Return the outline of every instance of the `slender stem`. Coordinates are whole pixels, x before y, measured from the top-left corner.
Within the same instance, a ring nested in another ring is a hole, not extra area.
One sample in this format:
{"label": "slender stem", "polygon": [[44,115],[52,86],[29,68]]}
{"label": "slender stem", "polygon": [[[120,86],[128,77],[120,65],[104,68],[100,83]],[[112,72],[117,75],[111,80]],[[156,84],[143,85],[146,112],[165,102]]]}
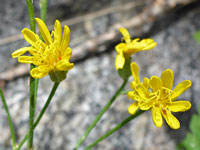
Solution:
{"label": "slender stem", "polygon": [[121,91],[120,94],[123,95],[127,95],[130,90],[123,90],[125,91]]}
{"label": "slender stem", "polygon": [[[39,81],[39,79],[35,79],[30,76],[30,98],[29,113],[29,135],[31,135],[27,137],[29,137],[28,144],[28,149],[32,150],[33,149],[33,145],[34,129],[34,122],[35,114],[37,99],[37,93]],[[31,65],[31,69],[32,69],[36,66]]]}
{"label": "slender stem", "polygon": [[47,100],[39,115],[37,119],[34,124],[34,128],[37,126],[40,121],[42,117],[49,105],[57,89],[59,85],[58,81],[57,83],[54,83],[53,87]]}
{"label": "slender stem", "polygon": [[17,148],[17,150],[20,150],[21,148],[27,140],[28,138],[28,132],[26,135],[19,144]]}
{"label": "slender stem", "polygon": [[124,88],[128,80],[124,80],[124,81],[121,86],[115,93],[113,96],[104,107],[95,119],[87,129],[84,133],[82,137],[81,137],[77,143],[77,144],[74,149],[75,150],[77,150],[87,137],[91,131],[96,125],[99,120],[100,120],[104,113],[108,110],[111,105],[120,94],[121,92]]}
{"label": "slender stem", "polygon": [[[54,84],[47,100],[41,111],[34,124],[33,128],[35,129],[38,124],[40,121],[45,112],[49,105],[57,89],[59,85],[59,83],[54,83]],[[20,143],[17,150],[21,150],[20,149],[28,138],[29,137],[27,133],[26,135]]]}
{"label": "slender stem", "polygon": [[35,21],[34,15],[34,11],[33,2],[32,0],[26,0],[27,5],[28,9],[29,17],[30,28],[35,34],[36,30]]}
{"label": "slender stem", "polygon": [[0,90],[0,95],[5,109],[7,116],[9,126],[11,134],[12,142],[13,149],[17,148],[16,147],[16,140],[15,133],[12,121],[11,116],[9,112],[9,111],[5,98],[3,93],[1,89]]}
{"label": "slender stem", "polygon": [[116,131],[120,129],[122,127],[128,123],[132,120],[136,118],[138,116],[144,112],[145,111],[138,110],[140,111],[135,112],[137,113],[128,117],[120,123],[114,127],[114,128],[110,130],[105,134],[97,140],[87,147],[86,146],[85,150],[88,150],[93,147],[106,138],[112,134]]}
{"label": "slender stem", "polygon": [[[30,97],[29,114],[29,137],[28,144],[27,146],[29,150],[32,150],[33,148],[33,143],[34,129],[33,124],[34,126],[34,119],[35,109],[36,99],[35,95],[37,92],[35,94],[36,85],[35,80],[31,75],[30,77]],[[35,23],[33,2],[32,0],[26,0],[27,5],[29,14],[29,18],[30,28],[34,33],[36,32],[36,28]],[[31,70],[35,67],[32,63],[30,66],[30,70]]]}
{"label": "slender stem", "polygon": [[[37,94],[39,79],[35,79],[30,76],[30,103],[29,112],[30,116],[29,121],[29,136],[25,136],[28,138],[29,138],[28,143],[28,149],[32,149],[33,145],[34,127],[34,120],[36,105],[37,98]],[[33,0],[26,0],[27,5],[29,14],[30,29],[35,33],[36,33],[36,29],[35,22],[34,13]],[[41,17],[44,22],[45,20],[47,9],[48,0],[42,0],[41,3]],[[32,63],[30,69],[33,69],[35,67]]]}
{"label": "slender stem", "polygon": [[[35,95],[35,79],[30,76],[30,94],[29,109],[29,135],[28,146],[28,150],[32,150],[33,148],[33,144],[34,128],[34,123],[35,107],[36,102]],[[31,64],[31,69],[35,68],[32,65]]]}
{"label": "slender stem", "polygon": [[[46,21],[46,17],[48,2],[48,0],[41,0],[41,5],[40,3],[41,7],[41,10],[40,15],[41,19],[45,22]],[[39,79],[36,79],[35,82],[35,97],[37,97],[37,93],[39,81]],[[40,34],[40,38],[42,41],[42,37]],[[35,107],[36,105],[36,98],[35,100]]]}
{"label": "slender stem", "polygon": [[[41,7],[40,16],[43,21],[46,22],[46,16],[48,4],[48,0],[41,0],[41,4],[40,5]],[[40,79],[36,79],[36,84],[35,95],[37,98],[37,92],[39,80]],[[40,34],[40,38],[42,41],[42,37]]]}
{"label": "slender stem", "polygon": [[48,4],[48,0],[41,0],[40,6],[41,4],[41,10],[40,15],[41,19],[45,22],[46,21],[46,17]]}
{"label": "slender stem", "polygon": [[35,89],[34,94],[34,106],[35,106],[34,110],[36,110],[37,97],[37,93],[38,89],[39,79],[35,79],[35,87],[34,91]]}

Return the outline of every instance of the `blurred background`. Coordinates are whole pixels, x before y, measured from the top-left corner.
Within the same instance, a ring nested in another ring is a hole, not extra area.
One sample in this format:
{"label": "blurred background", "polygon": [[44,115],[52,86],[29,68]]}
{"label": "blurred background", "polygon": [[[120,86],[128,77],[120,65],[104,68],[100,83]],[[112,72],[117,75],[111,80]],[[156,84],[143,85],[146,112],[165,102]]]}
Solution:
{"label": "blurred background", "polygon": [[[121,41],[121,36],[119,32],[119,27],[124,27],[128,29],[132,37],[148,38],[152,38],[158,43],[157,47],[150,51],[146,52],[139,52],[133,56],[133,61],[136,61],[140,67],[140,72],[141,78],[155,75],[160,76],[161,72],[168,68],[173,69],[175,78],[174,86],[184,80],[192,80],[193,86],[178,99],[190,100],[193,106],[190,111],[175,114],[181,123],[181,128],[177,130],[170,129],[165,123],[161,128],[156,128],[153,123],[150,111],[145,113],[96,146],[94,150],[175,150],[177,145],[184,137],[189,130],[188,125],[192,114],[195,113],[200,103],[200,58],[200,45],[194,40],[193,36],[200,28],[200,2],[193,0],[80,0],[49,0],[49,3],[46,21],[49,29],[53,29],[54,22],[57,18],[61,21],[62,26],[69,25],[71,32],[71,37],[70,46],[73,51],[72,61],[75,65],[74,69],[69,71],[67,80],[61,83],[51,104],[35,131],[35,150],[71,150],[91,122],[104,106],[122,82],[115,69],[114,64],[116,53],[114,49],[115,45]],[[29,65],[19,64],[16,59],[11,59],[11,53],[17,49],[28,45],[23,39],[20,31],[24,28],[29,28],[29,20],[25,0],[0,0],[0,84],[5,94],[10,110],[11,115],[13,119],[18,141],[22,139],[26,133],[28,128],[29,102],[29,93],[28,89],[29,85]],[[104,116],[91,133],[80,149],[84,148],[128,116],[128,106],[133,102],[125,96],[120,96]],[[0,101],[0,150],[10,150],[10,134],[5,111]],[[36,113],[38,114],[45,102],[52,86],[48,76],[40,80]],[[35,16],[40,17],[40,0],[34,0]],[[128,84],[126,89],[130,89]],[[130,82],[134,79],[130,78]]]}

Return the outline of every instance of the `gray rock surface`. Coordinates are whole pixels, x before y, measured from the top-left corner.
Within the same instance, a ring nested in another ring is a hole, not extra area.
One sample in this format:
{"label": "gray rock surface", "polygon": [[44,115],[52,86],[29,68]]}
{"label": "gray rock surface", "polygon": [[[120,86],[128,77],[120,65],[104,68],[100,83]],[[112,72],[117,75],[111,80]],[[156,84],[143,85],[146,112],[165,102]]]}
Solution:
{"label": "gray rock surface", "polygon": [[[153,123],[151,117],[151,112],[147,112],[142,115],[96,146],[94,150],[103,150],[101,149],[111,150],[175,150],[175,146],[188,130],[188,122],[192,114],[200,103],[199,100],[200,95],[198,91],[200,87],[200,63],[199,59],[200,53],[199,51],[200,47],[193,39],[193,34],[200,28],[200,9],[191,9],[190,12],[183,14],[185,16],[178,19],[169,26],[162,24],[165,28],[159,32],[151,36],[159,45],[151,51],[138,53],[133,56],[133,61],[136,61],[140,67],[140,72],[141,78],[156,75],[160,76],[161,72],[168,68],[173,69],[175,78],[174,86],[180,82],[187,79],[192,80],[193,86],[178,99],[185,99],[190,100],[193,104],[192,109],[187,112],[176,114],[181,123],[181,129],[175,131],[168,128],[165,123],[161,128],[156,128]],[[115,92],[122,82],[119,78],[114,67],[114,63],[116,52],[112,51],[109,53],[101,53],[97,56],[81,61],[75,65],[74,69],[69,72],[67,80],[61,83],[51,104],[41,121],[35,132],[35,150],[71,150],[84,131],[99,112],[105,105],[114,92]],[[27,131],[28,127],[28,112],[29,104],[28,100],[29,96],[27,91],[29,82],[28,77],[24,77],[8,82],[4,88],[6,98],[10,109],[11,115],[14,120],[14,124],[19,142]],[[109,111],[104,115],[102,119],[97,125],[83,144],[81,148],[82,149],[110,129],[120,122],[129,115],[127,110],[132,101],[125,96],[120,96],[114,103]],[[4,109],[0,102],[0,132],[0,149],[5,150],[10,150],[10,139],[9,130]],[[38,114],[44,104],[52,85],[48,76],[40,80],[38,95],[37,108],[36,114]],[[7,45],[11,48],[16,45]],[[18,47],[22,47],[23,41],[22,42]],[[130,89],[128,84],[125,89]]]}
{"label": "gray rock surface", "polygon": [[[112,0],[108,1],[102,0],[96,1],[84,0],[77,0],[75,4],[73,0],[57,0],[55,1],[51,0],[49,3],[47,18],[47,25],[52,31],[55,20],[58,19],[60,20],[63,26],[68,25],[71,31],[71,40],[70,45],[74,51],[73,60],[81,59],[88,56],[91,52],[98,51],[104,51],[112,48],[106,48],[114,41],[119,41],[120,39],[118,29],[123,26],[124,27],[134,27],[135,31],[131,30],[131,34],[140,35],[148,31],[151,23],[156,17],[174,7],[177,3],[182,5],[186,4],[189,0],[180,0],[166,1],[162,0],[158,1],[150,0],[146,0],[142,1],[138,0]],[[25,1],[0,0],[1,3],[0,8],[0,51],[1,49],[0,62],[1,64],[0,73],[10,70],[13,66],[17,64],[17,60],[12,59],[10,56],[13,51],[27,45],[22,36],[20,32],[24,27],[29,28],[29,22],[27,10]],[[40,17],[40,5],[39,1],[34,1],[35,17]],[[2,79],[1,74],[0,79]]]}

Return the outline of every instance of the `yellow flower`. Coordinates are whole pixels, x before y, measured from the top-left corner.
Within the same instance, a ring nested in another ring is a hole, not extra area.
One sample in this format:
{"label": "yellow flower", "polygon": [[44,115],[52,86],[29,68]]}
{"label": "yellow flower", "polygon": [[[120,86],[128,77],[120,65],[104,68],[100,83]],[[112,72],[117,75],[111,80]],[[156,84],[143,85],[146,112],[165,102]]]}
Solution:
{"label": "yellow flower", "polygon": [[144,39],[140,41],[140,39],[138,38],[131,40],[130,34],[129,34],[128,30],[124,28],[120,28],[120,31],[123,36],[123,38],[122,38],[125,42],[126,43],[121,43],[116,46],[115,48],[117,52],[117,55],[115,60],[115,64],[116,70],[121,69],[123,69],[126,59],[127,59],[133,54],[140,51],[149,50],[155,47],[158,44],[152,39]]}
{"label": "yellow flower", "polygon": [[[192,84],[190,80],[186,80],[179,83],[172,91],[173,82],[174,78],[173,74],[173,70],[167,69],[161,74],[161,78],[160,78],[156,76],[151,77],[150,82],[149,80],[150,90],[147,90],[144,86],[140,84],[136,84],[134,89],[136,94],[134,94],[132,90],[132,92],[128,93],[129,98],[133,99],[140,103],[139,107],[140,107],[141,110],[147,110],[151,109],[152,113],[153,122],[157,127],[161,127],[163,123],[163,121],[162,116],[163,116],[167,123],[172,129],[176,129],[180,128],[180,122],[173,116],[171,112],[183,112],[189,110],[191,107],[191,103],[188,101],[179,100],[181,101],[175,101],[178,97],[180,95],[189,88],[190,88]],[[138,106],[132,106],[133,108],[131,109],[138,109]]]}
{"label": "yellow flower", "polygon": [[129,106],[128,110],[130,114],[135,114],[139,107],[142,103],[148,101],[148,99],[143,98],[140,96],[140,92],[136,90],[136,87],[141,86],[145,91],[146,89],[146,93],[150,92],[148,91],[149,87],[149,80],[148,78],[144,78],[142,83],[140,82],[139,73],[139,69],[138,65],[134,62],[132,62],[131,65],[131,69],[132,75],[134,79],[134,81],[132,81],[130,86],[133,91],[129,91],[128,93],[128,97],[131,99],[136,100],[134,103]]}
{"label": "yellow flower", "polygon": [[[18,61],[22,63],[26,63],[31,64],[31,63],[37,66],[36,68],[32,69],[30,73],[33,78],[41,78],[49,74],[52,80],[56,82],[59,82],[65,78],[66,76],[67,71],[73,68],[74,64],[69,62],[69,60],[72,54],[72,50],[68,47],[70,38],[70,31],[67,25],[64,26],[64,32],[62,37],[62,30],[60,22],[57,20],[55,21],[54,30],[51,35],[47,27],[41,19],[37,18],[35,19],[39,27],[40,32],[44,41],[40,40],[38,35],[26,28],[23,29],[22,32],[24,39],[31,45],[30,47],[26,47],[19,49],[12,53],[12,57],[14,58],[18,57]],[[26,52],[30,52],[31,56],[21,56]],[[53,34],[54,38],[52,40],[52,36]]]}

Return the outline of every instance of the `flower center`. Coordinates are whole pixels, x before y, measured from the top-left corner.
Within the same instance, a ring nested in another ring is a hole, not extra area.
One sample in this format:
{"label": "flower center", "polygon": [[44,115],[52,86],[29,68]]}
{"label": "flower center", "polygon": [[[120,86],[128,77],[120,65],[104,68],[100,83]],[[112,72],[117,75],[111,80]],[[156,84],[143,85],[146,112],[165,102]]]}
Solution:
{"label": "flower center", "polygon": [[157,92],[152,92],[152,93],[148,95],[150,95],[150,99],[153,100],[155,105],[158,105],[162,107],[165,107],[166,103],[168,103],[172,101],[171,98],[171,96],[170,96],[173,91],[172,90],[165,87],[161,87],[163,88],[160,90],[155,91]]}

